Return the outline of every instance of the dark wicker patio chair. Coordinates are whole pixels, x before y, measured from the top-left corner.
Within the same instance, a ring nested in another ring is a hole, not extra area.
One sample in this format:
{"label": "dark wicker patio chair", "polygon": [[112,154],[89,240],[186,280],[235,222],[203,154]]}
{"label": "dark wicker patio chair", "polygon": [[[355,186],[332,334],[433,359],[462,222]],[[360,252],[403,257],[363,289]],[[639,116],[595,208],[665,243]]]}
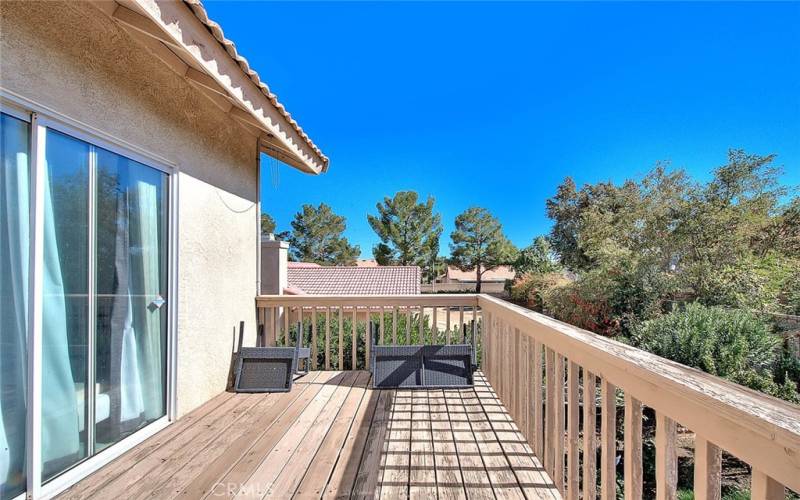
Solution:
{"label": "dark wicker patio chair", "polygon": [[473,386],[473,377],[475,354],[474,330],[471,344],[466,341],[466,330],[464,330],[464,344],[399,346],[391,345],[377,345],[374,326],[370,321],[369,328],[369,341],[373,343],[370,358],[370,365],[374,388],[457,388]]}
{"label": "dark wicker patio chair", "polygon": [[[310,348],[303,347],[304,337],[302,323],[298,323],[297,332],[297,341],[294,347],[242,347],[242,342],[244,322],[240,322],[239,345],[234,388],[238,392],[287,392],[291,390],[295,374],[306,374],[309,368]],[[299,372],[299,365],[301,360],[305,360],[305,371]],[[259,335],[259,340],[264,337]]]}

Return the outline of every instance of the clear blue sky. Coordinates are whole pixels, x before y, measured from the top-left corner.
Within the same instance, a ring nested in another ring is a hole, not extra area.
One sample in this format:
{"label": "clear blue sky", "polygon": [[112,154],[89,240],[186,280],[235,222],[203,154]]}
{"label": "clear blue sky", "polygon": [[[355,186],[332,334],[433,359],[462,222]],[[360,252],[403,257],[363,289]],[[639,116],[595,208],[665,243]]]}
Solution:
{"label": "clear blue sky", "polygon": [[578,184],[640,176],[661,159],[704,180],[724,159],[729,146],[760,154],[777,153],[787,185],[800,185],[800,3],[617,3],[283,3],[206,1],[206,8],[312,138],[332,160],[329,173],[315,178],[281,165],[278,187],[273,187],[269,170],[263,173],[262,204],[284,230],[301,204],[326,202],[348,219],[347,236],[369,257],[376,238],[365,218],[383,196],[410,189],[435,197],[445,228],[441,253],[446,254],[454,217],[472,204],[486,207],[500,219],[509,237],[520,247],[550,228],[544,204],[565,176],[572,176]]}

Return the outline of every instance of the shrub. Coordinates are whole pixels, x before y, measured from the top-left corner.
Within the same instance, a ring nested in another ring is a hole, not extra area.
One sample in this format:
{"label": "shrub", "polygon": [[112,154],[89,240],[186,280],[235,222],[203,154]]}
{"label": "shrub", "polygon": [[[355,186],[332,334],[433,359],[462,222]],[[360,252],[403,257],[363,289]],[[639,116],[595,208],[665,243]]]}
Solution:
{"label": "shrub", "polygon": [[550,273],[525,273],[518,278],[511,284],[509,292],[511,300],[538,312],[543,312],[544,308],[544,296],[554,288],[568,284],[569,280],[560,272],[554,272]]}
{"label": "shrub", "polygon": [[788,384],[779,385],[772,379],[772,371],[777,365],[779,340],[772,332],[770,326],[754,314],[746,311],[704,306],[696,303],[687,305],[684,309],[643,323],[634,328],[631,340],[634,345],[664,357],[772,395],[793,401],[798,401],[798,392]]}
{"label": "shrub", "polygon": [[604,335],[611,336],[620,333],[621,322],[613,313],[609,300],[610,280],[596,273],[588,273],[577,281],[561,286],[554,287],[543,296],[543,305],[545,312],[560,320],[590,331]]}

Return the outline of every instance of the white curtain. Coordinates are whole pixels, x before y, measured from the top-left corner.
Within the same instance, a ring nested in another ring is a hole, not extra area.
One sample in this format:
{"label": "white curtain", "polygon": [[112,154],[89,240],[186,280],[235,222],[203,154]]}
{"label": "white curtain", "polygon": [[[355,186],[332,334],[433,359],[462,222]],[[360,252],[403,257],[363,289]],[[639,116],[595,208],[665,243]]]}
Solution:
{"label": "white curtain", "polygon": [[29,124],[3,114],[0,118],[0,156],[2,163],[0,174],[0,498],[13,497],[25,489],[25,472],[26,375],[27,363],[26,359],[29,235]]}
{"label": "white curtain", "polygon": [[61,471],[64,465],[71,463],[80,455],[80,426],[76,388],[70,360],[65,291],[59,255],[59,247],[56,235],[56,214],[54,213],[50,183],[50,170],[47,166],[44,170],[44,241],[42,325],[43,335],[42,358],[42,391],[44,402],[42,412],[42,454],[43,472],[46,477]]}
{"label": "white curtain", "polygon": [[161,251],[164,245],[159,239],[159,203],[163,201],[163,196],[159,198],[159,188],[164,174],[146,167],[141,178],[136,180],[134,184],[135,207],[136,213],[134,219],[138,222],[134,239],[138,242],[141,251],[137,268],[141,281],[139,285],[142,302],[137,309],[139,313],[138,359],[141,366],[140,375],[145,417],[148,421],[164,416],[164,385],[162,335],[162,309],[150,304],[160,296],[161,288],[161,274],[160,269]]}

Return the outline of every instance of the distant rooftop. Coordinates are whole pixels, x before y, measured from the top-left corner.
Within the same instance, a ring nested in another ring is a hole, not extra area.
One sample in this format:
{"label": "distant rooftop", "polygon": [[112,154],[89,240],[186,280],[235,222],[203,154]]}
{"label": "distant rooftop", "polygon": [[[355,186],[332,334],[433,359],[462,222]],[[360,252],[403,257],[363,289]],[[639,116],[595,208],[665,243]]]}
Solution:
{"label": "distant rooftop", "polygon": [[[497,266],[499,267],[483,272],[482,279],[483,282],[496,281],[502,281],[514,279],[515,273],[510,266]],[[446,277],[451,280],[461,282],[476,282],[476,276],[475,269],[464,271],[454,266],[448,266]]]}
{"label": "distant rooftop", "polygon": [[288,286],[285,292],[289,294],[324,295],[413,295],[420,294],[421,271],[418,266],[385,266],[369,267],[347,266],[320,266],[313,263],[289,263],[288,270]]}

